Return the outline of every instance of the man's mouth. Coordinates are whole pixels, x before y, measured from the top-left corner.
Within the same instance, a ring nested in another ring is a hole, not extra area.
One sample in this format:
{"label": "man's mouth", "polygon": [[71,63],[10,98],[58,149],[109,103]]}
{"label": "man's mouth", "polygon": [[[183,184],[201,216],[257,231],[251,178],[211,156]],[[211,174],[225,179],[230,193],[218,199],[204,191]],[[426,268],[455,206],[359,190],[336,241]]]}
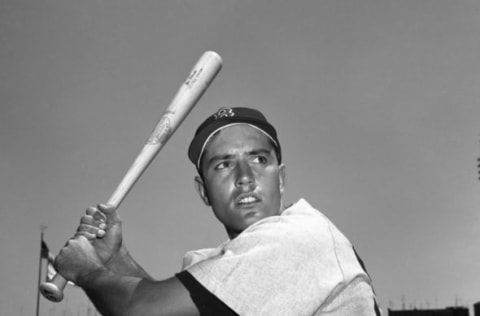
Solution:
{"label": "man's mouth", "polygon": [[240,205],[246,205],[258,202],[259,200],[260,199],[253,195],[244,195],[237,199],[237,204]]}

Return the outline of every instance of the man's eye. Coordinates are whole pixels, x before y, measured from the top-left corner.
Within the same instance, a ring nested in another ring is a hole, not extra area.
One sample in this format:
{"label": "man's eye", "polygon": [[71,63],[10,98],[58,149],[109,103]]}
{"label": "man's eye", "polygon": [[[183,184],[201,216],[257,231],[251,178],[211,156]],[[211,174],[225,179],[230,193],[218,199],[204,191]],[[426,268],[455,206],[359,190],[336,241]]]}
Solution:
{"label": "man's eye", "polygon": [[227,168],[231,165],[231,162],[228,161],[224,161],[219,163],[215,166],[215,170],[219,170]]}
{"label": "man's eye", "polygon": [[267,157],[263,156],[256,156],[253,161],[256,163],[263,164],[267,163],[268,161]]}

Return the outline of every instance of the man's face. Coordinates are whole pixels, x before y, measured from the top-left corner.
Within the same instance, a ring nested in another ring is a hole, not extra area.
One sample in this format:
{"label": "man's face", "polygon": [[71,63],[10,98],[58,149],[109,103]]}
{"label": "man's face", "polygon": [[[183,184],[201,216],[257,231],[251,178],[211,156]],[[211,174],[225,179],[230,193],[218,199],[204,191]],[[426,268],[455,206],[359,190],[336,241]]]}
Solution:
{"label": "man's face", "polygon": [[206,204],[211,206],[216,216],[225,226],[230,237],[233,238],[253,223],[270,216],[279,215],[283,208],[282,197],[285,174],[284,165],[279,165],[277,159],[274,148],[268,137],[258,130],[248,125],[235,125],[222,130],[210,140],[206,147],[202,161],[203,180],[198,176],[196,180],[200,195]]}

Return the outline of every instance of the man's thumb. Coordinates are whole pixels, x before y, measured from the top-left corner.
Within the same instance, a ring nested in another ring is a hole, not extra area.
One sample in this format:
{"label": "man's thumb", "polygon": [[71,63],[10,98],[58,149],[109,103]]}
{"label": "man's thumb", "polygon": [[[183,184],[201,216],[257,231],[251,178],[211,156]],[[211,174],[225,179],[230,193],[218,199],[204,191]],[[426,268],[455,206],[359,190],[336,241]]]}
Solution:
{"label": "man's thumb", "polygon": [[107,218],[107,223],[111,221],[115,221],[119,219],[118,218],[116,210],[114,206],[107,204],[100,204],[99,203],[98,208],[102,213],[104,213]]}

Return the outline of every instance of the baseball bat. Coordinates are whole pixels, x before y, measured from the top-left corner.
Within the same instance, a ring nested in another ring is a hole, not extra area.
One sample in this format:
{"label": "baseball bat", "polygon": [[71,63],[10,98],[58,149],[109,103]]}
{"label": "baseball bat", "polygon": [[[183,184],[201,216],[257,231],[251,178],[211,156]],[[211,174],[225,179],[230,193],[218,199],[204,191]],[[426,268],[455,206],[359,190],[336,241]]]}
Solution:
{"label": "baseball bat", "polygon": [[[186,79],[180,87],[175,96],[165,110],[143,147],[117,187],[107,202],[107,204],[112,205],[117,208],[152,161],[193,108],[220,70],[222,66],[222,58],[216,53],[212,51],[207,51],[199,59]],[[64,298],[63,290],[68,281],[63,276],[57,273],[50,282],[45,282],[40,285],[40,290],[43,296],[54,302],[59,302]]]}

